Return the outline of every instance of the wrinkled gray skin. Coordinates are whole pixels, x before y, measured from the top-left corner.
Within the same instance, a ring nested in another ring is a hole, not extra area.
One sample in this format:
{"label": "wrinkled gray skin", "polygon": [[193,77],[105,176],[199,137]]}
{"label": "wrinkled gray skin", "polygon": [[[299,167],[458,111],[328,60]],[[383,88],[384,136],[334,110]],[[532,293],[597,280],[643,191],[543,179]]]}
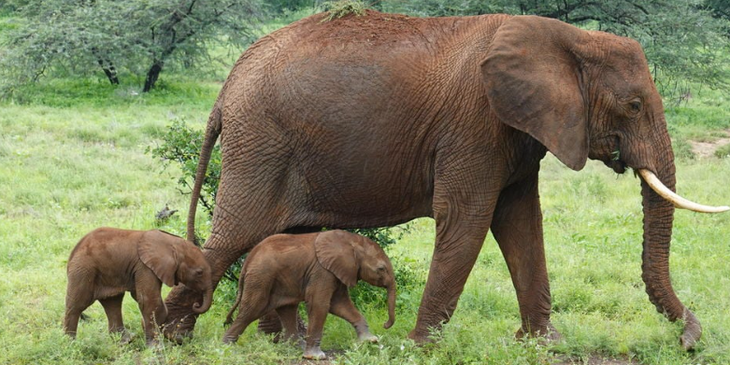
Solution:
{"label": "wrinkled gray skin", "polygon": [[162,283],[172,287],[180,283],[203,296],[202,304],[196,303],[189,309],[197,314],[203,313],[210,308],[213,292],[210,267],[200,249],[181,238],[160,230],[136,231],[111,228],[98,228],[82,238],[71,253],[67,266],[68,278],[64,327],[66,334],[75,338],[80,314],[97,299],[104,308],[108,319],[108,328],[111,333],[121,333],[125,342],[130,339],[122,321],[122,304],[124,293],[128,291],[139,304],[147,345],[156,345],[157,324],[164,323],[167,311],[160,292]]}
{"label": "wrinkled gray skin", "polygon": [[[377,244],[366,237],[340,230],[334,230],[325,232],[293,235],[281,234],[269,237],[255,247],[247,257],[242,268],[237,299],[226,320],[226,324],[233,323],[223,336],[224,343],[234,343],[251,322],[274,310],[278,313],[284,330],[284,338],[289,340],[298,338],[297,309],[299,302],[306,301],[309,323],[303,357],[309,359],[324,359],[325,355],[319,348],[327,312],[347,320],[354,328],[360,341],[376,342],[378,338],[370,333],[367,322],[351,301],[348,288],[354,286],[360,279],[372,285],[387,288],[389,320],[383,325],[386,329],[391,327],[395,320],[396,283],[391,263],[384,251]],[[232,316],[239,303],[241,308],[234,322]]]}
{"label": "wrinkled gray skin", "polygon": [[[322,23],[323,14],[313,15],[260,39],[241,56],[225,83],[209,119],[188,221],[188,236],[192,236],[197,199],[213,145],[219,136],[223,151],[222,171],[211,235],[204,251],[217,282],[227,267],[265,237],[279,232],[337,228],[391,226],[419,217],[433,217],[436,222],[436,241],[428,279],[411,338],[427,342],[430,330],[449,320],[490,228],[507,262],[517,295],[522,324],[517,334],[558,336],[550,321],[551,299],[545,258],[538,181],[540,162],[548,150],[571,169],[581,170],[588,158],[599,160],[619,174],[630,168],[653,172],[670,190],[675,190],[675,164],[661,99],[652,80],[643,51],[637,41],[597,31],[586,31],[556,20],[530,16],[483,15],[471,17],[415,18],[369,11],[363,16],[349,16]],[[642,275],[650,301],[672,321],[684,320],[683,346],[690,349],[701,335],[700,321],[678,300],[669,278],[669,258],[674,208],[641,179],[644,218]],[[189,309],[198,296],[180,287],[167,298],[170,328],[185,334],[192,329],[195,317]]]}

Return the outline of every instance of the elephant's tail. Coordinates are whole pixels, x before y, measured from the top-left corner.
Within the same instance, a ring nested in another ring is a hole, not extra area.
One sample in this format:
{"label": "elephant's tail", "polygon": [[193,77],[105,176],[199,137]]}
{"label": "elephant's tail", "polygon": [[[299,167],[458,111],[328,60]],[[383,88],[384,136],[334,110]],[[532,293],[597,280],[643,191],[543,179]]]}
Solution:
{"label": "elephant's tail", "polygon": [[243,291],[244,280],[245,274],[243,267],[241,274],[239,278],[238,286],[238,290],[237,294],[236,299],[232,307],[229,311],[224,322],[224,326],[229,326],[233,321],[233,314],[239,306],[242,299]]}
{"label": "elephant's tail", "polygon": [[190,204],[187,221],[187,240],[197,245],[195,234],[195,219],[198,202],[213,148],[221,131],[222,121],[221,101],[220,97],[216,102],[210,115],[208,120],[204,139],[197,167],[194,186],[192,191]]}

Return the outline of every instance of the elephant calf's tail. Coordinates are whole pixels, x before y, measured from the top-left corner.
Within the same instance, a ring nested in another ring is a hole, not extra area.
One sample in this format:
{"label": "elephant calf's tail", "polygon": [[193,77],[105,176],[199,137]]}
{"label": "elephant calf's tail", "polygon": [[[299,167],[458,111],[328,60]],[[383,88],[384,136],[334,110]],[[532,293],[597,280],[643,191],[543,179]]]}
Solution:
{"label": "elephant calf's tail", "polygon": [[197,167],[194,186],[192,191],[190,204],[187,221],[187,240],[196,244],[195,233],[195,219],[197,207],[203,183],[205,179],[207,169],[215,143],[221,131],[221,124],[222,114],[220,106],[220,99],[216,101],[208,120],[204,140]]}
{"label": "elephant calf's tail", "polygon": [[229,326],[233,321],[233,314],[239,306],[242,299],[243,292],[244,278],[243,267],[242,272],[239,278],[238,289],[236,299],[232,307],[229,311],[226,317],[224,324],[225,327]]}

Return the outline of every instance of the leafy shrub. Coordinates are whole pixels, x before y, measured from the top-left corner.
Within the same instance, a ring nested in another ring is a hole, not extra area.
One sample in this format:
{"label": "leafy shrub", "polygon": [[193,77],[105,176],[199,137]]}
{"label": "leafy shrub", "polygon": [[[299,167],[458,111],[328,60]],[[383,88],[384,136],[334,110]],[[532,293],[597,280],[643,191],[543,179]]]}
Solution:
{"label": "leafy shrub", "polygon": [[335,1],[327,2],[323,4],[327,11],[327,16],[322,20],[323,22],[330,21],[334,19],[341,18],[347,15],[352,14],[356,16],[361,16],[365,14],[365,11],[368,7],[368,5],[360,1],[354,0],[341,0]]}
{"label": "leafy shrub", "polygon": [[[201,130],[193,130],[188,127],[184,119],[176,119],[162,137],[162,144],[154,148],[147,148],[146,152],[161,159],[164,163],[164,167],[174,164],[181,168],[182,175],[176,181],[184,190],[179,190],[184,194],[191,194],[197,167],[200,151],[202,147],[205,132]],[[201,192],[200,201],[208,213],[209,217],[212,218],[216,192],[217,192],[221,169],[221,154],[220,147],[216,145],[212,153]]]}

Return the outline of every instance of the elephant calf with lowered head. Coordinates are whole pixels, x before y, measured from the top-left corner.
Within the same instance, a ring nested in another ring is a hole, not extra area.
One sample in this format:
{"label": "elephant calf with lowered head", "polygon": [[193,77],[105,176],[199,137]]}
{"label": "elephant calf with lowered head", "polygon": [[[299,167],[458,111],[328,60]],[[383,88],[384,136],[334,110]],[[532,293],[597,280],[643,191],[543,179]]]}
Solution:
{"label": "elephant calf with lowered head", "polygon": [[[323,326],[328,312],[347,320],[355,329],[361,341],[377,341],[377,337],[371,334],[366,321],[350,299],[348,288],[354,286],[359,279],[376,286],[387,288],[389,318],[383,327],[390,328],[394,322],[396,284],[392,266],[384,251],[374,242],[362,236],[339,230],[296,235],[282,234],[269,237],[254,248],[244,262],[239,283],[239,292],[235,303],[227,317],[226,324],[234,323],[223,336],[223,342],[234,343],[251,322],[274,310],[279,316],[287,339],[293,339],[298,335],[297,324],[297,306],[302,301],[306,301],[309,320],[309,325],[303,357],[310,359],[325,359],[325,354],[319,349]],[[232,322],[232,315],[240,302],[241,308],[236,319]]]}
{"label": "elephant calf with lowered head", "polygon": [[129,291],[138,304],[143,317],[143,323],[147,345],[155,344],[156,323],[164,323],[167,311],[160,292],[162,283],[172,287],[181,282],[191,289],[204,295],[203,304],[195,303],[191,309],[196,313],[203,313],[209,309],[212,297],[211,268],[200,250],[191,243],[179,237],[160,230],[142,231],[123,230],[112,228],[98,228],[82,238],[71,253],[67,267],[68,281],[64,324],[65,332],[75,338],[80,314],[97,300],[102,304],[108,319],[109,331],[121,333],[126,342],[130,339],[124,327],[122,317],[122,303],[125,291]]}

